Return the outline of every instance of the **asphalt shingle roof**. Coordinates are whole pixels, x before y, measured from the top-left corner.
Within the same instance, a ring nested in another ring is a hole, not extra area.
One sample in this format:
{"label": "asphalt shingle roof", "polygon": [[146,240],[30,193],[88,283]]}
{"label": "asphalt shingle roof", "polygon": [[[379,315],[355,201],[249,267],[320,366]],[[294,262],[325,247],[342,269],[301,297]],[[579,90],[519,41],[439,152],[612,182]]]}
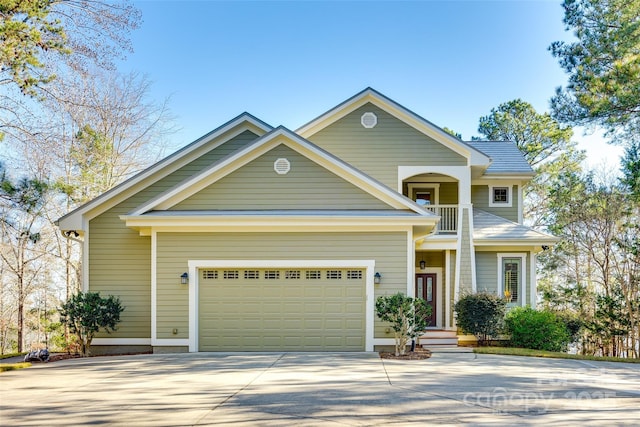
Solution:
{"label": "asphalt shingle roof", "polygon": [[507,141],[474,141],[472,142],[467,142],[470,146],[480,151],[492,159],[492,163],[486,170],[485,174],[494,174],[525,173],[530,174],[534,172],[515,143]]}
{"label": "asphalt shingle roof", "polygon": [[521,240],[525,239],[544,240],[551,242],[558,240],[557,238],[548,234],[537,231],[531,228],[492,214],[483,210],[473,209],[473,217],[474,225],[473,236],[474,240],[497,240],[501,241],[508,240]]}

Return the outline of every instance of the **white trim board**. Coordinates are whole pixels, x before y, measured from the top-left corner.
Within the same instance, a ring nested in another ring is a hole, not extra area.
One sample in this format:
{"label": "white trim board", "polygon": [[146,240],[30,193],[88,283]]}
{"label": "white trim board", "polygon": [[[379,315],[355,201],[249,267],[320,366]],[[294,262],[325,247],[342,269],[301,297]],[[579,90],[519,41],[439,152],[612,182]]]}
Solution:
{"label": "white trim board", "polygon": [[94,345],[151,345],[152,341],[151,338],[94,338],[91,344]]}
{"label": "white trim board", "polygon": [[527,306],[526,290],[527,260],[527,252],[522,253],[497,253],[497,277],[498,281],[497,286],[497,296],[501,298],[504,296],[504,287],[502,269],[503,258],[521,258],[520,290],[519,288],[520,296],[520,306]]}

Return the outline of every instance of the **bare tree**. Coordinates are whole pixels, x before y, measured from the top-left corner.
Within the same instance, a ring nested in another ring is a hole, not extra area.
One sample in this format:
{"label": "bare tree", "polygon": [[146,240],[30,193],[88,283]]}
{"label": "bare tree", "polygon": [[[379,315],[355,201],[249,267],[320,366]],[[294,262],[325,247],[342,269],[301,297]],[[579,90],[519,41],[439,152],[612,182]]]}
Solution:
{"label": "bare tree", "polygon": [[[29,132],[7,134],[19,155],[13,160],[32,176],[50,180],[55,193],[43,214],[51,228],[55,228],[54,223],[58,218],[79,205],[106,191],[147,166],[163,155],[166,138],[173,130],[166,101],[158,103],[148,100],[150,81],[144,76],[134,73],[124,75],[103,71],[97,71],[93,74],[80,73],[72,77],[61,78],[50,84],[51,93],[55,95],[41,104],[42,114],[28,125]],[[81,243],[65,238],[56,232],[53,251],[63,263],[56,267],[64,271],[67,298],[81,287]]]}
{"label": "bare tree", "polygon": [[43,223],[41,215],[45,205],[45,196],[48,189],[46,183],[37,180],[24,178],[13,183],[4,170],[0,170],[0,220],[0,233],[3,248],[0,253],[4,268],[11,280],[9,289],[13,290],[17,307],[17,334],[18,352],[23,351],[24,311],[27,300],[38,284],[38,276],[45,265],[44,259],[49,253],[46,246],[42,245],[43,239]]}

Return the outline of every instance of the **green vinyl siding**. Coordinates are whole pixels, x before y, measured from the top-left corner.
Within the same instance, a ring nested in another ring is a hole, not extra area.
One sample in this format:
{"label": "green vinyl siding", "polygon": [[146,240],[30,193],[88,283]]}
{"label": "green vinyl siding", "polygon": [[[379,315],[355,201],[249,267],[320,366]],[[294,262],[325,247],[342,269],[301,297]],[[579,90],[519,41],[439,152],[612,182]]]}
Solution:
{"label": "green vinyl siding", "polygon": [[430,251],[428,252],[417,252],[415,258],[415,267],[419,269],[420,261],[424,260],[427,268],[443,268],[445,263],[445,255],[443,251]]}
{"label": "green vinyl siding", "polygon": [[518,186],[514,185],[512,188],[512,203],[511,207],[493,207],[489,206],[489,185],[473,185],[471,191],[472,204],[476,208],[507,219],[514,222],[518,222],[518,205],[520,202],[518,196]]}
{"label": "green vinyl siding", "polygon": [[[465,158],[374,105],[368,103],[308,138],[312,142],[394,189],[398,187],[398,166],[464,166],[468,164]],[[363,128],[360,117],[366,112],[373,112],[377,117],[377,125],[370,129]]]}
{"label": "green vinyl siding", "polygon": [[89,291],[99,292],[103,295],[119,295],[125,309],[117,331],[110,334],[101,333],[96,336],[108,338],[148,338],[151,334],[151,244],[150,237],[141,236],[134,230],[127,228],[119,216],[127,213],[146,201],[250,142],[258,137],[248,130],[211,151],[135,194],[126,200],[89,221],[89,256],[88,260],[89,276]]}
{"label": "green vinyl siding", "polygon": [[[281,209],[361,209],[365,210],[390,209],[388,205],[286,146],[281,145],[252,161],[192,196],[173,206],[170,210],[205,210],[209,209],[226,210],[244,210],[253,209],[258,210]],[[286,174],[277,174],[274,169],[274,162],[282,157],[290,162],[290,171]]]}
{"label": "green vinyl siding", "polygon": [[100,292],[102,296],[115,295],[119,297],[125,309],[121,316],[121,321],[116,332],[110,334],[100,333],[97,337],[120,338],[133,338],[150,337],[150,321],[151,317],[150,300],[150,274],[151,268],[150,237],[142,237],[136,232],[125,227],[121,220],[110,211],[90,221],[89,246],[89,291],[94,292]]}
{"label": "green vinyl siding", "polygon": [[[357,233],[157,233],[157,287],[158,297],[157,330],[158,338],[188,338],[188,287],[179,283],[179,276],[187,270],[188,260],[375,260],[376,264],[375,269],[383,275],[382,283],[375,285],[375,296],[391,294],[399,291],[406,292],[407,276],[407,234],[403,232]],[[385,333],[386,326],[376,319],[374,325],[375,337],[383,338],[388,337]],[[179,331],[177,336],[171,333],[175,327]]]}
{"label": "green vinyl siding", "polygon": [[524,252],[522,248],[512,247],[505,247],[495,251],[480,251],[476,252],[477,291],[482,292],[488,292],[492,294],[497,294],[498,284],[501,279],[498,275],[498,254],[514,253],[518,255],[514,258],[520,260],[523,253],[525,264],[520,264],[521,272],[525,280],[525,286],[524,303],[529,305],[531,296],[531,283],[530,270],[532,261],[529,252]]}
{"label": "green vinyl siding", "polygon": [[440,184],[439,195],[439,204],[445,205],[458,204],[458,182],[444,182]]}
{"label": "green vinyl siding", "polygon": [[497,273],[497,252],[476,252],[476,263],[477,285],[477,290],[480,292],[485,292],[493,294],[497,294],[497,286],[498,282]]}

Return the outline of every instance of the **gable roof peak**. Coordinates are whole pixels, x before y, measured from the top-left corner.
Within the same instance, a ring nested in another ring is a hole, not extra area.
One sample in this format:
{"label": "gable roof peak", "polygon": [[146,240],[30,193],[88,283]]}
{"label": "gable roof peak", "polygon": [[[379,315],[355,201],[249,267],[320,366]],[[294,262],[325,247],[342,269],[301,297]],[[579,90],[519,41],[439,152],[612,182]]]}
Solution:
{"label": "gable roof peak", "polygon": [[369,102],[422,133],[436,140],[456,152],[469,159],[471,165],[487,166],[491,163],[489,157],[471,145],[446,132],[441,128],[371,87],[368,87],[297,129],[296,133],[307,139]]}
{"label": "gable roof peak", "polygon": [[174,170],[186,164],[198,149],[206,145],[217,138],[225,138],[225,134],[239,128],[244,124],[249,124],[265,133],[272,131],[273,127],[255,116],[247,112],[243,112],[220,126],[181,148],[100,195],[69,212],[56,221],[57,225],[63,230],[82,230],[86,225],[83,220],[83,215],[92,210],[98,208],[101,212],[122,201],[128,191],[144,181],[150,180],[154,182],[162,178],[161,171],[170,169]]}

